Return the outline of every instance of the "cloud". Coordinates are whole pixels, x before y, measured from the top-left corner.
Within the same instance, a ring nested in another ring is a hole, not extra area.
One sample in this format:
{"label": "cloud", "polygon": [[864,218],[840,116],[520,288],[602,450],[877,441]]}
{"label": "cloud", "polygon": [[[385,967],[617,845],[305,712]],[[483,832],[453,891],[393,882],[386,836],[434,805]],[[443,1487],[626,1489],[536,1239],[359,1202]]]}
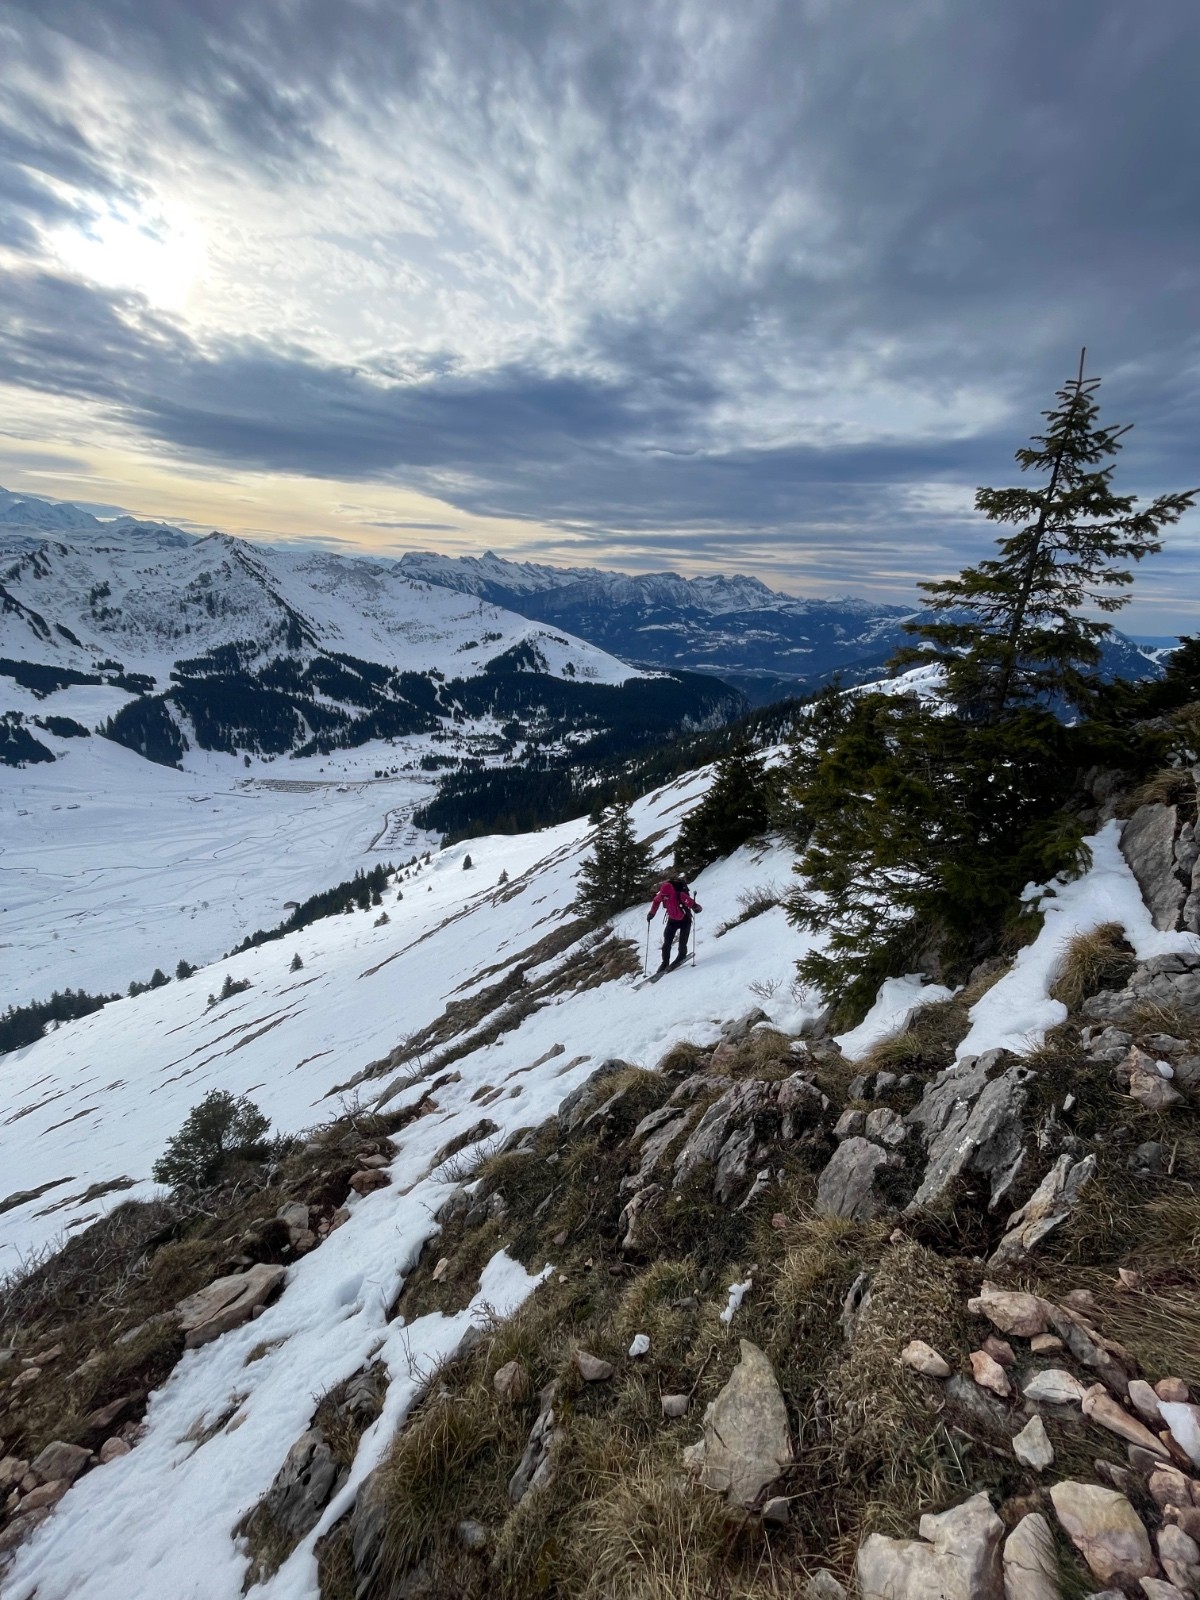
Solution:
{"label": "cloud", "polygon": [[[1010,0],[1003,8],[895,0],[753,0],[735,14],[693,0],[617,0],[603,7],[468,0],[291,0],[236,7],[213,0],[25,0],[8,11],[6,94],[0,98],[0,234],[7,246],[0,375],[14,390],[60,396],[102,413],[113,440],[150,441],[186,465],[404,484],[469,514],[526,521],[532,539],[567,539],[587,556],[734,564],[746,553],[781,570],[903,585],[979,551],[972,488],[1012,477],[1011,454],[1087,342],[1119,419],[1136,419],[1121,469],[1142,492],[1188,484],[1200,407],[1196,299],[1200,238],[1200,109],[1190,86],[1200,15],[1187,0],[1167,0],[1136,14],[1117,0]],[[70,277],[55,235],[117,210],[157,230],[174,207],[205,237],[206,274],[179,317],[125,289]]]}

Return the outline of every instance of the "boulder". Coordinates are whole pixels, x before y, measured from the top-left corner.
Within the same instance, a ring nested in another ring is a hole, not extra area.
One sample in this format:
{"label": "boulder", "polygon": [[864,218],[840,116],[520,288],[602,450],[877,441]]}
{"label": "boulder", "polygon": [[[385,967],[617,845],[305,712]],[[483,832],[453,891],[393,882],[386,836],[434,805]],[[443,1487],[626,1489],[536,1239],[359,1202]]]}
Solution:
{"label": "boulder", "polygon": [[872,1533],[858,1550],[856,1569],[861,1600],[952,1600],[1003,1600],[1003,1585],[1000,1547],[1004,1529],[986,1494],[980,1493],[950,1511],[920,1518],[920,1540],[900,1540]]}
{"label": "boulder", "polygon": [[292,1444],[262,1503],[276,1525],[296,1539],[300,1539],[316,1524],[337,1483],[339,1466],[323,1436],[318,1429],[309,1429]]}
{"label": "boulder", "polygon": [[1045,1517],[1035,1512],[1022,1517],[1005,1541],[1002,1558],[1005,1600],[1061,1600],[1054,1536]]}
{"label": "boulder", "polygon": [[1045,1470],[1054,1462],[1054,1450],[1041,1417],[1036,1415],[1014,1436],[1012,1443],[1014,1454],[1020,1463],[1040,1472]]}
{"label": "boulder", "polygon": [[472,1551],[480,1551],[486,1548],[488,1541],[487,1527],[473,1519],[463,1519],[456,1524],[456,1532],[459,1542],[465,1549]]}
{"label": "boulder", "polygon": [[702,1451],[689,1458],[701,1467],[700,1480],[704,1487],[726,1495],[731,1503],[751,1507],[765,1489],[791,1464],[792,1454],[786,1407],[771,1362],[757,1346],[746,1340],[740,1340],[740,1360],[726,1384],[706,1411]]}
{"label": "boulder", "polygon": [[944,1359],[932,1346],[921,1340],[913,1340],[906,1345],[900,1355],[900,1361],[914,1370],[926,1376],[938,1379],[947,1379],[950,1375],[951,1369]]}
{"label": "boulder", "polygon": [[1131,1585],[1155,1573],[1156,1565],[1146,1530],[1130,1502],[1122,1493],[1096,1485],[1067,1480],[1051,1486],[1050,1494],[1058,1520],[1094,1576],[1103,1584]]}
{"label": "boulder", "polygon": [[947,1069],[925,1089],[921,1102],[908,1115],[908,1122],[921,1130],[926,1142],[927,1161],[924,1176],[908,1210],[913,1211],[931,1205],[941,1197],[956,1178],[968,1171],[984,1175],[989,1180],[992,1205],[997,1204],[1012,1182],[1024,1159],[1024,1112],[1030,1071],[1013,1065],[989,1081],[989,1076],[1007,1056],[1007,1052],[991,1051]]}
{"label": "boulder", "polygon": [[821,1174],[818,1183],[816,1210],[821,1215],[856,1220],[869,1220],[890,1209],[874,1185],[878,1169],[896,1164],[896,1157],[862,1137],[852,1136],[842,1142]]}
{"label": "boulder", "polygon": [[30,1470],[43,1484],[62,1479],[69,1485],[78,1477],[91,1459],[91,1452],[82,1446],[61,1441],[52,1441],[31,1461]]}
{"label": "boulder", "polygon": [[987,1263],[992,1267],[1006,1266],[1024,1260],[1043,1238],[1070,1215],[1085,1187],[1095,1173],[1096,1157],[1090,1154],[1077,1162],[1065,1154],[1060,1156],[1027,1202],[1009,1216],[1004,1237]]}
{"label": "boulder", "polygon": [[284,1266],[258,1263],[244,1273],[219,1278],[203,1289],[179,1302],[175,1309],[185,1336],[185,1346],[192,1349],[201,1346],[250,1320],[256,1308],[263,1305],[283,1282],[287,1270]]}
{"label": "boulder", "polygon": [[719,1152],[713,1189],[714,1197],[720,1204],[727,1205],[746,1182],[756,1142],[755,1128],[752,1122],[730,1134]]}

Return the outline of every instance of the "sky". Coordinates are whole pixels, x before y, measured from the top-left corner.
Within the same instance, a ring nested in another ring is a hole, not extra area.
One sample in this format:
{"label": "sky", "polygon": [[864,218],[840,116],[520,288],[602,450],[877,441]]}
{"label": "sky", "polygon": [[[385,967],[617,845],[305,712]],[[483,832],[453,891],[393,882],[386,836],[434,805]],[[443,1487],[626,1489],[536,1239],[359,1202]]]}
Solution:
{"label": "sky", "polygon": [[[11,490],[120,507],[190,526],[390,554],[417,547],[636,570],[747,571],[791,592],[910,599],[914,584],[989,554],[995,529],[973,513],[974,488],[1018,481],[1013,457],[1087,344],[1106,421],[1131,422],[1116,483],[1143,496],[1200,484],[1200,8],[1191,0],[744,0],[210,0],[8,0],[0,12],[0,482]],[[1142,568],[1123,625],[1158,634],[1195,626],[1200,604],[1200,515],[1191,514]]]}

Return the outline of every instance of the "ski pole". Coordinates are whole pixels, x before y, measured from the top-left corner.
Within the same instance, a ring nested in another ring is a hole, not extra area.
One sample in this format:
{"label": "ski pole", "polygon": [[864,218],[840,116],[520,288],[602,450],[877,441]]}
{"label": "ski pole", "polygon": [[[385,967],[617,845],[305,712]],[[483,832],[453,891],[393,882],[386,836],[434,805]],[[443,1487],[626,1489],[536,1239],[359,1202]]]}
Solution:
{"label": "ski pole", "polygon": [[648,966],[648,957],[650,937],[650,923],[647,919],[646,932],[646,941],[644,961],[644,977],[649,975]]}
{"label": "ski pole", "polygon": [[694,969],[696,961],[696,949],[698,941],[698,916],[693,918],[693,935],[691,957],[691,963]]}

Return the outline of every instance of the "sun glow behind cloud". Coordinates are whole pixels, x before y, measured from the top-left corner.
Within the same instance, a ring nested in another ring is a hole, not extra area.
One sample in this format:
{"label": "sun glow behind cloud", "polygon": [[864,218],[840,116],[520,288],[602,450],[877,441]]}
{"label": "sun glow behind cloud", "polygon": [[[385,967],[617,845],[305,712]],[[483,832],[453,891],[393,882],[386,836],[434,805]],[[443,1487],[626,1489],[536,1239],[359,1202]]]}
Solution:
{"label": "sun glow behind cloud", "polygon": [[46,240],[55,257],[69,271],[102,288],[140,292],[156,310],[183,314],[204,273],[207,259],[207,239],[196,218],[181,206],[171,206],[155,216],[126,209],[110,209],[85,226],[70,225],[53,230]]}

